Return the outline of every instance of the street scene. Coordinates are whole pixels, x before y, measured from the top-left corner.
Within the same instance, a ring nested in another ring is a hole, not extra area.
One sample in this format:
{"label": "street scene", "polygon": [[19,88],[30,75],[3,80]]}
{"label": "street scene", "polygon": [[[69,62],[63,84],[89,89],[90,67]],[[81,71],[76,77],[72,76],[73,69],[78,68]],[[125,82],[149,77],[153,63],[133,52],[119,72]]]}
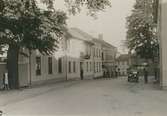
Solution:
{"label": "street scene", "polygon": [[166,51],[167,35],[167,25],[166,21],[167,17],[167,0],[75,0],[0,0],[0,116],[162,116],[167,113],[166,109],[167,105],[167,55]]}

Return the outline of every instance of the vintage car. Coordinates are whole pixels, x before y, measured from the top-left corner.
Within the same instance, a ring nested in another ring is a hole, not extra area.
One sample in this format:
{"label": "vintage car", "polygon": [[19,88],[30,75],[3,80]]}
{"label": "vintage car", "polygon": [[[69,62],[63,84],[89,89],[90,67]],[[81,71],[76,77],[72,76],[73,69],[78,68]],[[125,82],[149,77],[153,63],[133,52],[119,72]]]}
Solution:
{"label": "vintage car", "polygon": [[128,73],[128,82],[134,82],[138,83],[139,81],[139,74],[137,70],[130,70]]}

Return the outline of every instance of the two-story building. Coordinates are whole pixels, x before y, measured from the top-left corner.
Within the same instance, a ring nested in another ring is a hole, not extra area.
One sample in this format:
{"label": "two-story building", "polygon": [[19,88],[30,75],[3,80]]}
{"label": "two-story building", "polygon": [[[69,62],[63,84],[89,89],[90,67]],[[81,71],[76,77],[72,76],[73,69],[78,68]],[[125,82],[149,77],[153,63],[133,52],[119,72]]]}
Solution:
{"label": "two-story building", "polygon": [[[32,84],[38,84],[48,82],[60,81],[64,80],[75,79],[81,79],[81,70],[83,70],[83,78],[86,79],[92,79],[97,77],[102,76],[101,45],[97,42],[95,38],[77,28],[72,28],[68,30],[68,36],[64,37],[64,38],[59,40],[58,48],[53,55],[49,56],[47,55],[43,55],[37,50],[32,52],[30,56],[31,57],[25,57],[21,55],[19,57],[19,82],[20,86],[28,86]],[[6,63],[1,63],[0,69],[1,67],[5,70],[0,72],[2,73],[6,70],[5,67]],[[24,49],[21,51],[28,53],[28,51]]]}
{"label": "two-story building", "polygon": [[80,79],[82,75],[81,74],[81,70],[83,70],[83,78],[86,79],[91,79],[95,77],[102,76],[102,71],[100,71],[101,67],[101,57],[96,56],[95,57],[93,53],[94,48],[101,50],[101,46],[92,40],[94,40],[94,38],[93,37],[77,28],[72,28],[68,30],[68,32],[70,36],[66,38],[60,40],[59,49],[51,56],[45,56],[41,55],[38,51],[34,51],[31,57],[31,75],[29,80],[31,80],[31,83],[41,82],[51,80],[63,80],[76,79]]}

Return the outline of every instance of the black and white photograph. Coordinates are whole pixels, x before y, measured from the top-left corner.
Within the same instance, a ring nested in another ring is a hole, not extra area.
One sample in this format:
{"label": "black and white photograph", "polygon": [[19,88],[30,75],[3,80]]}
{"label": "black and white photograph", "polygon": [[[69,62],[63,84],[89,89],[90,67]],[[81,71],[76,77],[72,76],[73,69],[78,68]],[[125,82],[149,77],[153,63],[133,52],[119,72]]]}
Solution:
{"label": "black and white photograph", "polygon": [[0,0],[0,116],[163,116],[167,115],[167,21],[167,0]]}

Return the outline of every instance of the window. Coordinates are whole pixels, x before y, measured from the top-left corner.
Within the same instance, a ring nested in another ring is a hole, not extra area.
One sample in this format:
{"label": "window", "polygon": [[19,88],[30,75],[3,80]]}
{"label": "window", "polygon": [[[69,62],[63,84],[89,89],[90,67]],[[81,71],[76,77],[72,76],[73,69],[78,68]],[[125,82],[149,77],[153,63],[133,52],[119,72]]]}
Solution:
{"label": "window", "polygon": [[98,70],[100,73],[100,61],[98,64]]}
{"label": "window", "polygon": [[53,67],[52,62],[52,57],[48,57],[48,74],[52,74],[53,72],[53,70],[52,65]]}
{"label": "window", "polygon": [[41,57],[36,57],[36,73],[37,77],[39,75],[41,75]]}
{"label": "window", "polygon": [[96,63],[94,61],[94,72],[96,72]]}
{"label": "window", "polygon": [[76,62],[74,60],[73,65],[73,71],[75,74],[76,70]]}
{"label": "window", "polygon": [[96,71],[97,73],[99,69],[98,68],[98,62],[96,63],[97,71]]}
{"label": "window", "polygon": [[102,51],[102,60],[104,60],[104,53]]}
{"label": "window", "polygon": [[52,62],[52,57],[48,57],[48,74],[52,74],[53,73]]}
{"label": "window", "polygon": [[98,49],[98,57],[100,57],[100,49]]}
{"label": "window", "polygon": [[96,49],[96,57],[98,57],[98,49]]}
{"label": "window", "polygon": [[99,72],[101,72],[101,63],[99,61]]}
{"label": "window", "polygon": [[69,66],[68,64],[69,68],[67,69],[69,69],[69,73],[71,73],[71,62],[69,60]]}
{"label": "window", "polygon": [[89,70],[89,66],[88,62],[86,62],[87,68],[87,73]]}
{"label": "window", "polygon": [[58,61],[58,72],[61,73],[62,73],[62,58],[59,58]]}
{"label": "window", "polygon": [[96,50],[97,49],[93,48],[93,55],[95,58],[96,54]]}
{"label": "window", "polygon": [[90,56],[92,56],[92,48],[90,46]]}

